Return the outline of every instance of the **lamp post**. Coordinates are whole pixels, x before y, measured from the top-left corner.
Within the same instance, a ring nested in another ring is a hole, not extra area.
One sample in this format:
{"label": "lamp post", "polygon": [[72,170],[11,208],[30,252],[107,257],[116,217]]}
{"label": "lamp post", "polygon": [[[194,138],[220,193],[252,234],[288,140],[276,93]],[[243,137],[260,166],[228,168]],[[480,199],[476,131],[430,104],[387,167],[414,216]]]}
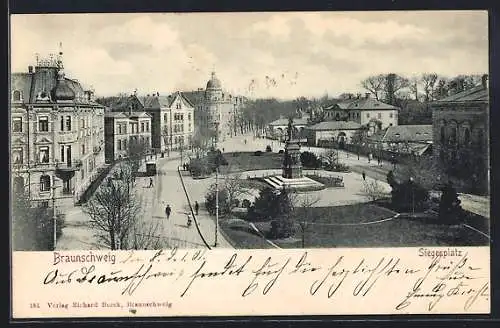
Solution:
{"label": "lamp post", "polygon": [[[215,232],[215,236],[214,247],[217,247],[218,241],[219,216],[219,199],[218,178],[218,166],[219,159],[217,155],[216,160],[216,172],[215,170],[216,176],[216,183],[215,181],[216,189],[216,219]],[[218,156],[217,148],[218,136],[218,132],[219,122],[217,121],[213,124],[215,124],[215,149]]]}
{"label": "lamp post", "polygon": [[60,187],[58,186],[56,186],[55,183],[55,178],[54,180],[52,188],[52,199],[53,215],[52,220],[53,218],[53,250],[57,249],[56,248],[57,240],[57,216],[55,203],[56,199],[55,194],[56,188]]}

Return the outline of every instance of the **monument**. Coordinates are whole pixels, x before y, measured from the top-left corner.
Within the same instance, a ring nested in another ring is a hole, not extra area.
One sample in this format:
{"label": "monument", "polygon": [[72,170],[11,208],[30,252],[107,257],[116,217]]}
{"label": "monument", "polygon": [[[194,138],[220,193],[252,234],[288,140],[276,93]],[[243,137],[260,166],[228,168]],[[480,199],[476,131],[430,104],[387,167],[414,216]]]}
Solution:
{"label": "monument", "polygon": [[285,187],[295,191],[307,191],[320,190],[326,187],[323,184],[307,177],[303,176],[301,159],[300,158],[300,147],[299,140],[293,138],[293,119],[290,117],[287,130],[287,136],[282,165],[282,172],[281,176],[273,176],[265,178],[264,181],[273,188],[281,190]]}

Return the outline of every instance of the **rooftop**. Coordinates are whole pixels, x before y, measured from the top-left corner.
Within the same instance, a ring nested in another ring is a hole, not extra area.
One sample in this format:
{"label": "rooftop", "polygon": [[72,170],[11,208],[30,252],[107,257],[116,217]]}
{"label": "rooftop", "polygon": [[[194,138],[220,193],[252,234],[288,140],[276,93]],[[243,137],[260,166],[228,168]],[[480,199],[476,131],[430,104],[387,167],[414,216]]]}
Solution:
{"label": "rooftop", "polygon": [[308,129],[318,131],[340,130],[351,130],[358,129],[362,126],[359,123],[351,121],[324,121],[326,122],[321,122],[312,126],[308,127]]}
{"label": "rooftop", "polygon": [[[268,125],[273,126],[286,126],[290,123],[289,122],[288,118],[280,118],[268,124]],[[308,117],[304,117],[302,118],[295,118],[293,121],[293,125],[307,125],[308,123]]]}
{"label": "rooftop", "polygon": [[375,99],[367,97],[359,98],[342,100],[329,106],[324,109],[327,110],[333,110],[338,109],[353,110],[397,110],[398,107],[387,104]]}
{"label": "rooftop", "polygon": [[400,125],[396,126],[391,126],[386,129],[378,132],[368,138],[374,141],[387,142],[403,142],[401,141],[410,142],[427,143],[432,142],[433,136],[432,125]]}
{"label": "rooftop", "polygon": [[445,102],[470,102],[477,101],[484,102],[489,100],[489,94],[488,89],[481,85],[455,94],[439,100],[434,103],[438,103],[437,104]]}

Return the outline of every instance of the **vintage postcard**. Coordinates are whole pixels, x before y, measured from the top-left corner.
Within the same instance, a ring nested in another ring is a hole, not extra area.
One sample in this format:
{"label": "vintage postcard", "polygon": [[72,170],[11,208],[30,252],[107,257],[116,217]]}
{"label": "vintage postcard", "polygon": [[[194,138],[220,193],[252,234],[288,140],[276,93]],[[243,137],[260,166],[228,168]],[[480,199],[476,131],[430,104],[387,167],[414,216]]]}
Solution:
{"label": "vintage postcard", "polygon": [[400,314],[490,314],[490,214],[488,18],[487,11],[401,11],[397,12],[166,13],[10,15],[10,127],[12,291],[12,319],[38,318]]}

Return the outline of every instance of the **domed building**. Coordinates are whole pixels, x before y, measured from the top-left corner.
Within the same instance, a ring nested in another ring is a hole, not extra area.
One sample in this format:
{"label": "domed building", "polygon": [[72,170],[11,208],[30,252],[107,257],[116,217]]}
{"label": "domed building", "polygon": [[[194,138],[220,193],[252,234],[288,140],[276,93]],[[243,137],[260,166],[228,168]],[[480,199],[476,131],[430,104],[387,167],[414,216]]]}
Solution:
{"label": "domed building", "polygon": [[93,91],[84,89],[79,81],[65,77],[61,50],[58,55],[43,59],[37,57],[36,66],[28,66],[28,72],[13,72],[11,76],[11,152],[13,175],[13,190],[27,192],[31,201],[38,205],[51,206],[52,193],[54,192],[59,204],[67,202],[71,204],[78,202],[97,175],[98,169],[104,165],[104,107],[94,101]]}
{"label": "domed building", "polygon": [[224,91],[222,85],[215,72],[212,72],[210,79],[206,82],[206,88],[195,91],[183,93],[195,107],[195,111],[194,115],[195,119],[195,135],[201,135],[209,138],[215,134],[216,125],[218,129],[218,140],[222,141],[241,132],[238,122],[238,115],[244,102],[244,98],[239,96],[234,96]]}

